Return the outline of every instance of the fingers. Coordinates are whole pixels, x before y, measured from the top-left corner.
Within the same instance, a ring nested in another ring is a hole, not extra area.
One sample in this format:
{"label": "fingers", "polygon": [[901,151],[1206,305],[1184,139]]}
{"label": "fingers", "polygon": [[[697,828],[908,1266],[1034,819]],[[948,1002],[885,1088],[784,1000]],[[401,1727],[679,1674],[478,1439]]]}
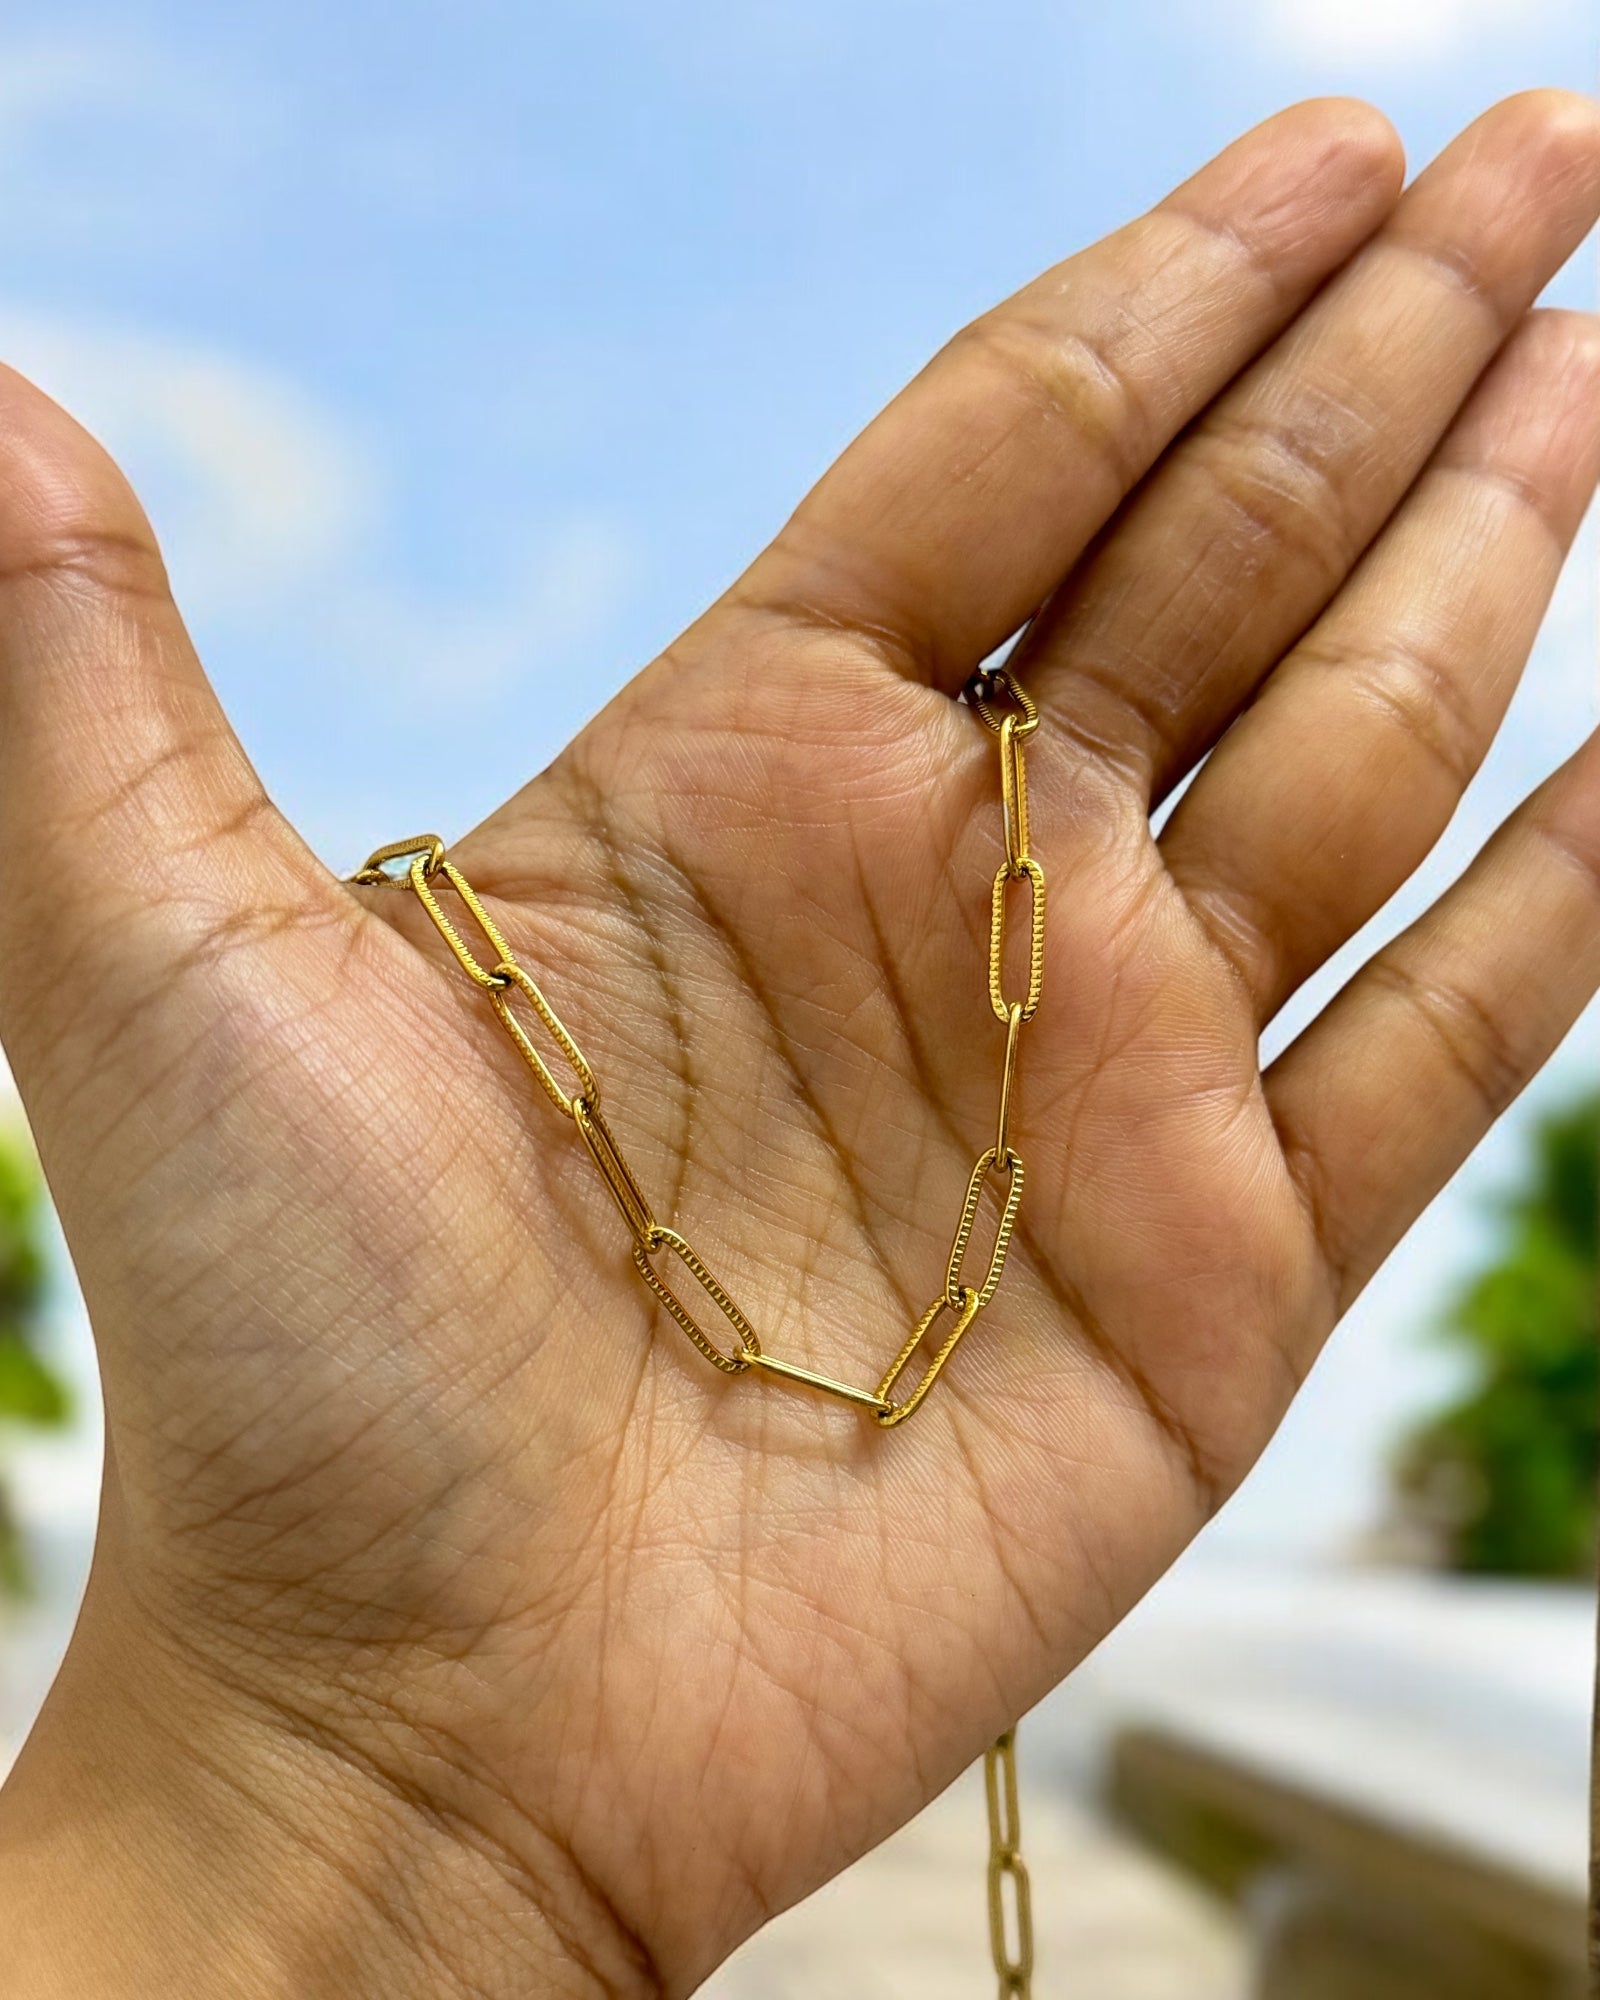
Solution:
{"label": "fingers", "polygon": [[1416,1217],[1559,1043],[1600,982],[1600,740],[1599,734],[1534,794],[1492,841],[1465,877],[1420,921],[1374,959],[1266,1073],[1269,1106],[1320,1236],[1343,1310]]}
{"label": "fingers", "polygon": [[1024,665],[1035,693],[1059,723],[1113,756],[1152,797],[1160,797],[1204,752],[1324,604],[1402,496],[1501,341],[1600,214],[1600,107],[1548,90],[1508,101],[1489,111],[1420,176],[1370,243],[1171,453],[1030,635]]}
{"label": "fingers", "polygon": [[22,1003],[49,991],[68,960],[80,1000],[85,995],[91,919],[135,903],[169,912],[182,891],[208,882],[237,894],[239,840],[309,865],[309,857],[266,806],[258,780],[224,719],[174,608],[149,524],[111,460],[70,417],[12,371],[0,369],[0,841],[9,860],[7,896],[0,900],[0,1011],[14,1056]]}
{"label": "fingers", "polygon": [[1345,100],[1298,105],[1249,133],[1144,217],[1039,279],[959,335],[850,448],[734,592],[734,601],[871,633],[896,662],[951,690],[1032,612],[1168,441],[1261,347],[1378,224],[1394,202],[1402,169],[1397,139],[1375,111]]}
{"label": "fingers", "polygon": [[1521,672],[1573,535],[1600,474],[1600,324],[1583,315],[1531,315],[1495,364],[1398,514],[1339,597],[1291,654],[1203,767],[1162,836],[1162,854],[1205,928],[1240,973],[1261,1023],[1402,885],[1442,833],[1495,734]]}

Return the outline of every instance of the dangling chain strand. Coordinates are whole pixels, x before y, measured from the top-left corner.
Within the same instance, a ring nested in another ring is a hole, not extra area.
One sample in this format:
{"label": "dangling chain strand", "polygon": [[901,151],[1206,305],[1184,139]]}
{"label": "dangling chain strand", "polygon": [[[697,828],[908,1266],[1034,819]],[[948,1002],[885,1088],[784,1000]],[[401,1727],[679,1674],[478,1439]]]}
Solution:
{"label": "dangling chain strand", "polygon": [[[990,1837],[990,1851],[987,1876],[991,1953],[998,1980],[998,2000],[1029,2000],[1034,1957],[1029,1877],[1020,1850],[1021,1835],[1014,1750],[1015,1730],[1007,1730],[985,1754],[984,1767]],[[1008,1938],[1006,1888],[1008,1882],[1017,1941],[1014,1953]]]}
{"label": "dangling chain strand", "polygon": [[[1025,743],[1040,723],[1037,708],[1018,680],[1003,668],[974,675],[965,692],[970,706],[998,741],[1004,856],[992,883],[987,997],[1005,1034],[994,1143],[977,1159],[969,1178],[941,1288],[874,1389],[860,1388],[768,1354],[743,1312],[687,1240],[656,1217],[601,1109],[601,1084],[579,1046],[435,834],[380,846],[349,880],[365,886],[409,887],[468,978],[484,991],[508,1035],[551,1105],[573,1120],[586,1150],[632,1239],[632,1259],[642,1280],[706,1359],[727,1375],[758,1374],[844,1400],[868,1411],[883,1430],[895,1427],[917,1412],[957,1346],[1001,1283],[1025,1182],[1024,1164],[1010,1137],[1021,1030],[1038,1012],[1043,981],[1046,886],[1043,869],[1031,853]],[[990,1935],[999,2000],[1029,2000],[1033,1952],[1028,1880],[1019,1852],[1013,1732],[1006,1732],[984,1758],[991,1836],[989,1872]],[[1004,963],[1012,892],[1025,883],[1028,903],[1027,983],[1023,998],[1007,998]],[[980,1283],[964,1276],[980,1204],[991,1176],[1005,1183],[992,1243]],[[447,883],[489,948],[486,964],[442,906],[434,884]],[[522,1001],[572,1081],[565,1089],[515,1009]],[[720,1317],[714,1338],[684,1299],[684,1273]],[[901,1379],[928,1344],[932,1349],[912,1386],[896,1396]],[[1009,1879],[1017,1948],[1011,1950],[1005,1916],[1004,1887]],[[674,1286],[661,1272],[663,1252],[683,1266]],[[390,873],[390,863],[405,863],[404,874]]]}

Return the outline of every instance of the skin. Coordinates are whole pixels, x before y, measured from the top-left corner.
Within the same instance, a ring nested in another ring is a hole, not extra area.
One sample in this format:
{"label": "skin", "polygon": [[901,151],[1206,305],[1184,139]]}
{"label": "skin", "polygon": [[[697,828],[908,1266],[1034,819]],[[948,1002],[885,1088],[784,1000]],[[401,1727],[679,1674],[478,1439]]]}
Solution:
{"label": "skin", "polygon": [[[609,1117],[660,1214],[687,1233],[779,1354],[870,1385],[937,1290],[967,1171],[992,1132],[1001,1040],[983,991],[988,893],[1000,849],[995,742],[953,697],[977,663],[1044,604],[1018,661],[1045,714],[1029,749],[1035,849],[1051,881],[1044,1005],[1025,1033],[1015,1127],[1028,1187],[1005,1282],[916,1419],[888,1434],[841,1405],[710,1369],[638,1284],[604,1188],[410,895],[337,882],[267,801],[190,651],[143,515],[98,447],[17,377],[0,388],[0,1020],[100,1342],[111,1434],[103,1528],[82,1625],[48,1709],[0,1801],[0,1919],[12,1995],[685,1995],[747,1934],[914,1814],[1093,1646],[1171,1563],[1256,1458],[1340,1313],[1600,984],[1600,746],[1591,740],[1525,804],[1468,874],[1262,1073],[1263,1024],[1423,860],[1494,734],[1600,466],[1600,330],[1529,306],[1600,214],[1600,112],[1544,92],[1493,109],[1403,193],[1398,141],[1375,111],[1341,100],[1300,105],[1247,136],[1149,214],[1039,280],[957,337],[833,468],[751,570],[536,779],[451,850],[600,1073]],[[1158,841],[1150,809],[1216,745]]]}

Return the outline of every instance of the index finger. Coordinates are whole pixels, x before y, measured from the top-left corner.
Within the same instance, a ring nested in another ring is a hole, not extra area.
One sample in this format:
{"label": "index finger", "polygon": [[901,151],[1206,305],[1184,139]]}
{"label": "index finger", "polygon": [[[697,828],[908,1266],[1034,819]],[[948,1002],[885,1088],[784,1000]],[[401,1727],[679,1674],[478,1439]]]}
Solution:
{"label": "index finger", "polygon": [[1398,140],[1382,115],[1356,100],[1321,99],[1290,108],[1245,135],[1146,214],[1043,276],[961,332],[846,451],[734,590],[734,601],[866,633],[903,669],[951,691],[1040,604],[1167,443],[1290,320],[1314,291],[1379,225],[1397,200],[1404,168]]}

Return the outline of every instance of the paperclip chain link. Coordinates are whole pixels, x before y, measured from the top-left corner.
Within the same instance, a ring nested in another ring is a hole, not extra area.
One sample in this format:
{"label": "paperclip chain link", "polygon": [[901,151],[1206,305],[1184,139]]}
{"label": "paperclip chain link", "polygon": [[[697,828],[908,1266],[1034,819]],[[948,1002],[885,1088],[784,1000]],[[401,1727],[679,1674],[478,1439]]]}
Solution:
{"label": "paperclip chain link", "polygon": [[984,1767],[990,1838],[990,1850],[987,1877],[991,1952],[998,1983],[998,2000],[1030,2000],[1034,1955],[1030,1884],[1021,1853],[1021,1835],[1014,1750],[1015,1730],[1007,1730],[985,1754]]}
{"label": "paperclip chain link", "polygon": [[[727,1375],[756,1374],[830,1395],[867,1410],[882,1429],[894,1428],[918,1411],[957,1346],[1000,1285],[1017,1218],[1026,1172],[1011,1135],[1020,1032],[1038,1011],[1043,983],[1046,897],[1045,872],[1031,852],[1025,743],[1039,725],[1039,711],[1019,681],[1003,668],[976,674],[966,689],[968,703],[998,741],[1004,858],[992,884],[987,997],[1006,1035],[994,1141],[971,1169],[942,1286],[874,1389],[844,1383],[766,1353],[751,1322],[687,1239],[658,1221],[600,1107],[600,1084],[580,1047],[505,939],[481,900],[433,833],[389,843],[371,854],[351,882],[410,888],[466,976],[487,995],[501,1024],[552,1106],[570,1119],[632,1239],[632,1259],[640,1277],[705,1358]],[[988,1880],[991,1944],[1000,2000],[1030,2000],[1033,1951],[1028,1877],[1020,1855],[1013,1732],[1007,1731],[984,1757],[991,1838]],[[1008,999],[1005,972],[1008,894],[1025,881],[1030,896],[1025,994]],[[963,1272],[983,1195],[992,1176],[1005,1182],[982,1283],[966,1283]],[[656,1267],[668,1251],[720,1316],[722,1347]],[[489,964],[479,959],[438,898],[441,881],[453,891],[490,948]],[[511,1003],[515,993],[527,1006],[577,1087],[564,1090]],[[900,1380],[930,1345],[914,1384],[895,1398]],[[1016,1949],[1007,1926],[1007,1884]]]}

